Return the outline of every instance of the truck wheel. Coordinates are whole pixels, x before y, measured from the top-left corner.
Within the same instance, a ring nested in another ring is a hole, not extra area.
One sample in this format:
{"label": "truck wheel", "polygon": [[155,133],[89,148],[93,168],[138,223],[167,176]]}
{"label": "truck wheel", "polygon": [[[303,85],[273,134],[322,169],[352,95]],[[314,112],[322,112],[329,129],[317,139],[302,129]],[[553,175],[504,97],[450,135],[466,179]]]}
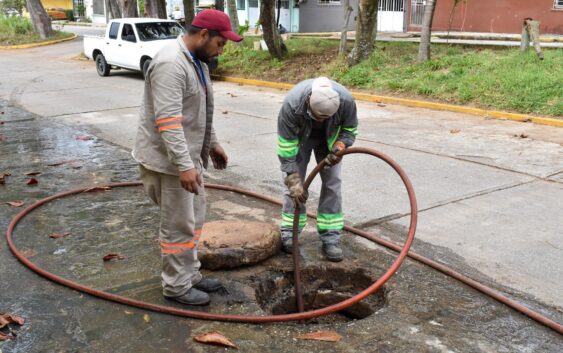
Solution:
{"label": "truck wheel", "polygon": [[151,62],[151,59],[146,59],[143,63],[142,68],[142,72],[143,76],[146,80],[147,77],[147,74],[149,66]]}
{"label": "truck wheel", "polygon": [[99,75],[104,77],[109,76],[111,68],[107,63],[103,54],[98,54],[96,57],[96,64],[97,72]]}

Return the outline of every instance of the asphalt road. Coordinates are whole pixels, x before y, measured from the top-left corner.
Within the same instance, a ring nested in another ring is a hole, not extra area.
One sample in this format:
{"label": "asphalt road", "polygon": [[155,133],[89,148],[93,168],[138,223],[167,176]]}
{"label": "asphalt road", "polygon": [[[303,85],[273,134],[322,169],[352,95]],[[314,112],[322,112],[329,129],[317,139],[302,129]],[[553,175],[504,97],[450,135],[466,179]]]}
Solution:
{"label": "asphalt road", "polygon": [[[403,166],[413,183],[417,194],[420,212],[415,250],[491,284],[500,290],[522,301],[542,305],[556,313],[563,308],[563,129],[509,121],[495,120],[455,113],[358,102],[360,125],[358,145],[376,148],[388,154]],[[106,78],[98,77],[93,62],[75,59],[82,47],[81,38],[70,42],[25,50],[3,51],[0,57],[0,98],[44,117],[85,129],[101,138],[128,149],[133,146],[143,83],[141,74],[120,70]],[[219,137],[230,156],[230,168],[225,172],[210,171],[208,177],[274,195],[278,195],[280,174],[275,151],[277,112],[284,97],[285,91],[215,82],[216,99],[215,125]],[[394,230],[387,236],[396,241],[403,239],[408,218],[408,204],[398,178],[381,163],[360,156],[344,160],[344,204],[347,222],[376,230]],[[311,204],[313,208],[319,187],[317,182],[313,187]],[[83,34],[96,29],[79,29]]]}

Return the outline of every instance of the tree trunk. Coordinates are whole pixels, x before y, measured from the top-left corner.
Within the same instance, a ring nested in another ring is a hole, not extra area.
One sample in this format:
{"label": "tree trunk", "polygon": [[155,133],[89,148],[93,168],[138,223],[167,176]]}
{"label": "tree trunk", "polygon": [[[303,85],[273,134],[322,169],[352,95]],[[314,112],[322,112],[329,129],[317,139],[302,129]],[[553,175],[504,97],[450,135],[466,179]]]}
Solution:
{"label": "tree trunk", "polygon": [[264,39],[268,47],[268,50],[271,56],[281,59],[287,54],[287,48],[283,42],[275,23],[275,0],[262,0],[260,4],[260,17],[259,22],[262,27]]}
{"label": "tree trunk", "polygon": [[158,0],[158,18],[165,19],[167,19],[166,0]]}
{"label": "tree trunk", "polygon": [[281,13],[281,0],[277,0],[277,6],[276,23],[276,28],[279,28],[279,24]]}
{"label": "tree trunk", "polygon": [[347,45],[347,34],[350,16],[353,11],[353,9],[350,5],[350,0],[343,0],[344,16],[343,26],[342,28],[340,42],[339,51],[339,55],[346,55]]}
{"label": "tree trunk", "polygon": [[375,48],[375,43],[377,28],[377,20],[378,0],[359,0],[358,9],[356,20],[356,38],[354,47],[348,58],[349,64],[354,65],[368,58],[373,52]]}
{"label": "tree trunk", "polygon": [[52,36],[54,33],[52,28],[51,21],[46,12],[43,6],[39,0],[26,0],[27,5],[27,9],[30,15],[31,20],[33,25],[34,31],[38,33],[41,38],[46,38]]}
{"label": "tree trunk", "polygon": [[183,0],[184,13],[185,17],[185,24],[186,28],[191,24],[195,16],[195,0]]}
{"label": "tree trunk", "polygon": [[420,42],[418,56],[418,62],[424,62],[430,59],[430,55],[431,53],[430,49],[431,41],[431,31],[435,7],[437,0],[427,0],[426,4],[424,8],[424,12],[422,24]]}
{"label": "tree trunk", "polygon": [[230,20],[231,26],[234,32],[237,32],[239,28],[239,24],[237,8],[236,0],[227,0],[227,4],[228,14],[230,18]]}
{"label": "tree trunk", "polygon": [[215,9],[220,11],[224,11],[225,5],[224,7],[225,0],[216,0],[215,3]]}
{"label": "tree trunk", "polygon": [[135,0],[120,0],[122,12],[123,17],[126,18],[135,17],[139,17],[138,14],[137,1]]}
{"label": "tree trunk", "polygon": [[166,18],[165,5],[165,4],[164,0],[145,0],[145,11],[146,17],[155,18]]}
{"label": "tree trunk", "polygon": [[117,0],[105,0],[106,10],[106,18],[108,21],[112,19],[122,18],[121,8],[120,7]]}

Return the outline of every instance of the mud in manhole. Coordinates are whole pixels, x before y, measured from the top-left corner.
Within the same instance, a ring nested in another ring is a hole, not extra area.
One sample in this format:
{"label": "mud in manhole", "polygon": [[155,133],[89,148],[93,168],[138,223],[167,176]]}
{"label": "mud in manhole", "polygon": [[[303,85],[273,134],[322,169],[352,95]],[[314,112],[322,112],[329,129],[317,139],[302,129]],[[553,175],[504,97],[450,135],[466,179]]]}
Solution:
{"label": "mud in manhole", "polygon": [[[306,311],[323,308],[350,298],[370,286],[378,278],[364,269],[356,267],[344,267],[333,265],[321,266],[315,265],[301,268],[304,307]],[[293,313],[297,312],[296,302],[293,282],[293,271],[271,270],[263,273],[256,277],[256,298],[259,304],[266,313],[277,315]],[[371,315],[384,306],[386,301],[386,289],[383,287],[360,302],[339,312],[309,320],[308,323],[315,323],[320,324],[346,322],[363,319]]]}

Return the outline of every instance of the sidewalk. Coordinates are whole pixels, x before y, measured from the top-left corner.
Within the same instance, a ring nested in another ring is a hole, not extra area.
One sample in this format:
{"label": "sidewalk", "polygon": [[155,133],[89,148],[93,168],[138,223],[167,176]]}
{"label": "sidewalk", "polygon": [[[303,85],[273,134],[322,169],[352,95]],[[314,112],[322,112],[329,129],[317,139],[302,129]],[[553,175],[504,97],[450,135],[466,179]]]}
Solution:
{"label": "sidewalk", "polygon": [[[431,43],[448,44],[481,45],[485,46],[520,47],[520,34],[490,33],[464,32],[432,32]],[[399,42],[420,42],[420,34],[417,32],[398,32],[394,33],[388,32],[377,32],[376,41]],[[548,48],[563,48],[563,36],[559,35],[541,35],[541,46]],[[340,32],[327,32],[325,33],[290,33],[289,36],[302,37],[322,37],[334,40],[340,40]],[[349,41],[355,41],[355,31],[351,31],[346,35]]]}

